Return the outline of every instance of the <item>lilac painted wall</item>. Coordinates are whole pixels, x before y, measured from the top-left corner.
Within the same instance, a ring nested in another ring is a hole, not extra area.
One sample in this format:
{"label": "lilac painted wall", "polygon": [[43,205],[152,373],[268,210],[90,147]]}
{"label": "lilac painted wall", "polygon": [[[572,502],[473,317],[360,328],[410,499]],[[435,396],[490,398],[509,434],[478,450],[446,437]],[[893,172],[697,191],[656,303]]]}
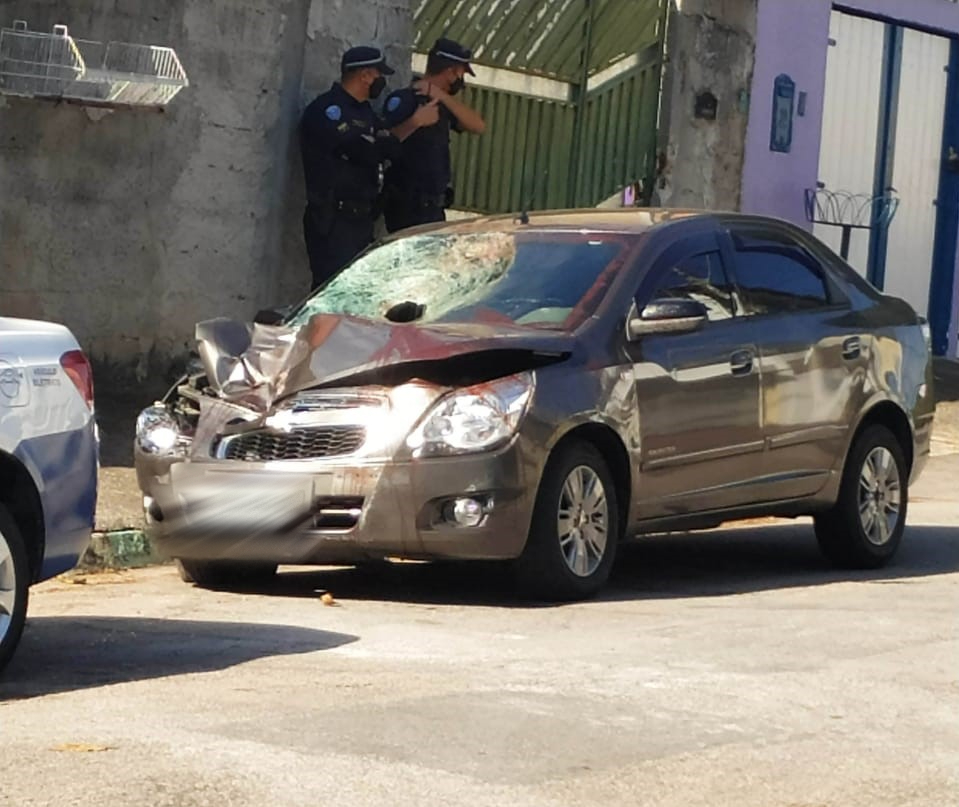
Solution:
{"label": "lilac painted wall", "polygon": [[[743,178],[742,211],[776,216],[805,225],[803,190],[817,182],[820,136],[822,125],[829,23],[831,7],[829,0],[803,0],[803,14],[798,14],[796,0],[758,0],[757,43]],[[792,150],[789,154],[775,153],[769,149],[774,79],[785,72],[796,82],[796,98],[801,91],[807,93],[806,116],[794,118]]]}

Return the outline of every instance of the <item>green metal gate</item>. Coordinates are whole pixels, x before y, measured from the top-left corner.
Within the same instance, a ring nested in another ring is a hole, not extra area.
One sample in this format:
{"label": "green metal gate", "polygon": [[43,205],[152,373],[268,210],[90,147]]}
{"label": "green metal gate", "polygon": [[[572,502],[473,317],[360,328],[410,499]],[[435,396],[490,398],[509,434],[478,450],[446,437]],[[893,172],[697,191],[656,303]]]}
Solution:
{"label": "green metal gate", "polygon": [[[594,205],[636,182],[651,189],[654,170],[667,0],[420,0],[414,11],[416,53],[425,54],[437,37],[449,36],[472,48],[479,75],[470,85],[468,100],[487,120],[487,132],[481,136],[453,136],[453,161],[457,208],[491,213]],[[529,76],[544,82],[550,93],[515,89]]]}

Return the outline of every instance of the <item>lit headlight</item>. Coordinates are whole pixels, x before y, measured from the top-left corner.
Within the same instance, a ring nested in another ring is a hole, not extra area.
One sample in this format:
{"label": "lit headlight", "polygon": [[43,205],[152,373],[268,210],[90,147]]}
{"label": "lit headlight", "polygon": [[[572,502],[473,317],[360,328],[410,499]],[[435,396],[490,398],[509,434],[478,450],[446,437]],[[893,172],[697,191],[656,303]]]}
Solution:
{"label": "lit headlight", "polygon": [[406,440],[415,457],[438,455],[462,454],[491,450],[509,441],[516,433],[528,408],[533,389],[533,377],[531,373],[521,373],[497,381],[460,390],[439,401]]}
{"label": "lit headlight", "polygon": [[138,446],[146,453],[161,455],[174,453],[181,441],[180,430],[175,419],[166,407],[156,405],[143,410],[137,418],[136,431],[136,438]]}

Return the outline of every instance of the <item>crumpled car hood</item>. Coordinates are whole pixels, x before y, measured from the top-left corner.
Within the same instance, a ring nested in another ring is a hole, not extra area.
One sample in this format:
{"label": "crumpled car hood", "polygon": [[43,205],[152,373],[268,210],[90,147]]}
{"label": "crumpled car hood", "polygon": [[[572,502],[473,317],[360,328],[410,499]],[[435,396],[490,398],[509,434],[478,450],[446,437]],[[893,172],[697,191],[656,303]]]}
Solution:
{"label": "crumpled car hood", "polygon": [[266,413],[274,402],[300,390],[336,384],[398,384],[416,378],[444,385],[476,383],[564,360],[572,352],[573,336],[506,325],[464,324],[397,324],[329,314],[317,314],[302,328],[243,323],[225,318],[200,322],[195,329],[199,352],[210,386],[220,397]]}

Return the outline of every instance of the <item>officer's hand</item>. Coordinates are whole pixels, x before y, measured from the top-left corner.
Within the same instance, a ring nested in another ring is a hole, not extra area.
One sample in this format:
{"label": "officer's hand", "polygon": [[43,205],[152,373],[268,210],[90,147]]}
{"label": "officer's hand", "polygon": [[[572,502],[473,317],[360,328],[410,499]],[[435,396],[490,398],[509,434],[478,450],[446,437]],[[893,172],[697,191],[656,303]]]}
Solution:
{"label": "officer's hand", "polygon": [[418,128],[433,126],[439,121],[439,114],[438,101],[434,100],[426,104],[418,107],[411,119]]}
{"label": "officer's hand", "polygon": [[414,91],[419,95],[428,97],[434,101],[442,101],[446,95],[441,88],[425,79],[420,79],[413,84]]}

